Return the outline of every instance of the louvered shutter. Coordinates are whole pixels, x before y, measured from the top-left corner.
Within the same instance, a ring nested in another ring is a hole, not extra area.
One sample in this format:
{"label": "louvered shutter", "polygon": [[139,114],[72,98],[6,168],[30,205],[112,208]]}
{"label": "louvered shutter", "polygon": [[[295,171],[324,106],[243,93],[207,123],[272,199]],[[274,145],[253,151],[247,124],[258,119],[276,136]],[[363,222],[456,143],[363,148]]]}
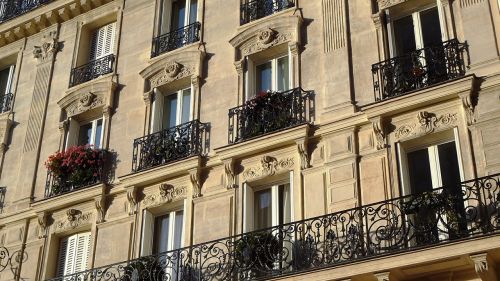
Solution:
{"label": "louvered shutter", "polygon": [[163,128],[163,125],[164,114],[163,112],[165,100],[164,102],[164,95],[157,89],[155,89],[154,92],[153,112],[152,127],[152,132],[158,132],[165,128]]}
{"label": "louvered shutter", "polygon": [[68,238],[64,238],[60,240],[59,251],[57,263],[57,267],[56,276],[60,277],[64,276],[65,272],[66,261],[68,245]]}
{"label": "louvered shutter", "polygon": [[154,217],[152,213],[144,209],[143,214],[142,236],[141,251],[141,256],[145,256],[150,255],[152,254],[153,240],[154,220],[155,221]]}
{"label": "louvered shutter", "polygon": [[62,276],[74,273],[75,250],[77,245],[77,235],[73,235],[62,239],[60,243],[59,252],[57,272],[57,276]]}
{"label": "louvered shutter", "polygon": [[75,271],[73,272],[79,272],[84,271],[87,269],[88,259],[90,248],[91,233],[82,233],[77,235],[77,242],[75,260]]}
{"label": "louvered shutter", "polygon": [[104,57],[113,53],[114,45],[115,32],[116,22],[109,24],[97,29],[92,35],[92,39],[89,60],[91,61],[99,59]]}

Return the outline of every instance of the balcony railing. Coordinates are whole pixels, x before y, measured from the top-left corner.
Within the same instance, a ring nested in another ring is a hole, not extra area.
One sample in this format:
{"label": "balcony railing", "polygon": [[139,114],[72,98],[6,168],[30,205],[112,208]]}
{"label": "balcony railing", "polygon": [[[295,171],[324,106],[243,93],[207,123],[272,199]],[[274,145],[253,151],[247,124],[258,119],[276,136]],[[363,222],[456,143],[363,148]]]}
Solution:
{"label": "balcony railing", "polygon": [[14,18],[31,11],[39,7],[52,1],[53,0],[0,0],[0,24]]}
{"label": "balcony railing", "polygon": [[49,198],[72,192],[78,190],[86,188],[99,183],[106,183],[110,174],[111,159],[112,155],[110,152],[103,150],[98,150],[98,155],[93,158],[100,159],[99,162],[77,170],[72,168],[71,171],[63,173],[57,176],[55,175],[49,170],[47,176],[45,191],[45,198]]}
{"label": "balcony railing", "polygon": [[248,1],[242,4],[240,10],[241,15],[240,16],[241,25],[248,23],[273,14],[295,6],[295,0],[251,0],[253,1]]}
{"label": "balcony railing", "polygon": [[184,280],[266,280],[270,278],[330,267],[393,254],[499,233],[500,229],[500,174],[464,182],[454,189],[447,187],[418,195],[406,196],[309,219],[217,240],[159,254],[119,263],[53,279],[50,281],[77,280]]}
{"label": "balcony railing", "polygon": [[233,108],[229,110],[229,143],[235,143],[243,141],[266,134],[278,131],[306,123],[312,121],[314,114],[313,99],[314,95],[312,91],[305,91],[299,88],[295,88],[284,92],[273,92],[261,93],[255,98],[244,103],[244,105]]}
{"label": "balcony railing", "polygon": [[108,74],[113,72],[113,68],[115,57],[113,53],[109,55],[99,59],[94,60],[84,65],[72,69],[71,74],[70,80],[69,87],[71,87],[90,81],[99,77],[103,75]]}
{"label": "balcony railing", "polygon": [[134,140],[133,149],[132,171],[136,172],[166,164],[193,156],[202,154],[207,144],[208,124],[195,120],[139,138]]}
{"label": "balcony railing", "polygon": [[8,111],[11,110],[12,102],[12,97],[13,97],[12,93],[6,93],[8,94],[0,95],[0,113],[3,113]]}
{"label": "balcony railing", "polygon": [[466,71],[465,58],[469,52],[466,43],[460,43],[456,38],[448,41],[444,42],[442,46],[437,46],[420,49],[406,55],[400,56],[372,65],[372,71],[374,87],[375,101],[379,101],[398,96],[439,83],[464,76]]}
{"label": "balcony railing", "polygon": [[170,32],[159,36],[153,39],[152,44],[152,51],[151,58],[158,56],[162,54],[182,47],[191,44],[200,40],[200,36],[201,22],[196,22],[186,26]]}

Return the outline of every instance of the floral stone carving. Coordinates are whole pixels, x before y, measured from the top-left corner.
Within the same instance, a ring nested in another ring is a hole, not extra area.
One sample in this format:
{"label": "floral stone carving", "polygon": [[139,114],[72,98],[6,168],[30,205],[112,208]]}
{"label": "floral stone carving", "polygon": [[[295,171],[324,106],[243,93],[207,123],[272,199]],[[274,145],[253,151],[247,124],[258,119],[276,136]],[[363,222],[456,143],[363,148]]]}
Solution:
{"label": "floral stone carving", "polygon": [[448,128],[452,127],[456,124],[458,120],[457,113],[450,113],[439,116],[436,116],[435,114],[424,111],[417,114],[417,122],[403,125],[396,129],[395,133],[395,137],[398,139],[406,138],[412,136],[418,136],[432,133],[439,129]]}
{"label": "floral stone carving", "polygon": [[244,171],[243,176],[244,180],[252,180],[269,176],[273,175],[277,173],[291,169],[295,163],[294,158],[288,158],[279,160],[273,157],[267,156],[263,156],[261,160],[260,166],[248,168],[248,169]]}

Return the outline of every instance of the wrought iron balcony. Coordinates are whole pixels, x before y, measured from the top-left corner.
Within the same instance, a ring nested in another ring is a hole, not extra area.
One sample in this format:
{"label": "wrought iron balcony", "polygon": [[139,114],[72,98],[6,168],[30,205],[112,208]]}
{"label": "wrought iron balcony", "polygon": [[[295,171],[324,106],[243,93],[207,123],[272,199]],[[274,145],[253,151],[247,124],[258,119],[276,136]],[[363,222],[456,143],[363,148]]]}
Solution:
{"label": "wrought iron balcony", "polygon": [[110,169],[112,157],[111,153],[105,150],[97,150],[97,155],[93,155],[92,160],[88,161],[84,164],[79,164],[76,153],[71,156],[73,163],[78,164],[74,166],[72,164],[66,165],[64,169],[59,169],[57,174],[48,170],[45,191],[45,198],[49,198],[72,192],[78,190],[86,188],[99,183],[106,183],[110,174]]}
{"label": "wrought iron balcony", "polygon": [[295,6],[295,0],[251,0],[253,1],[248,1],[242,4],[240,8],[240,17],[241,25],[254,21],[259,19],[273,14]]}
{"label": "wrought iron balcony", "polygon": [[152,44],[152,51],[151,58],[158,56],[162,54],[182,47],[191,44],[200,40],[200,36],[201,22],[196,22],[186,26],[170,32],[159,36],[153,39]]}
{"label": "wrought iron balcony", "polygon": [[464,76],[466,71],[465,61],[464,57],[468,56],[468,49],[466,43],[460,43],[456,38],[448,41],[444,42],[442,46],[437,46],[420,49],[408,54],[377,63],[372,65],[372,71],[375,97],[375,101],[379,101],[398,96],[439,83]]}
{"label": "wrought iron balcony", "polygon": [[133,148],[132,171],[137,172],[166,164],[193,156],[202,154],[207,143],[208,125],[196,120],[167,129],[134,140]]}
{"label": "wrought iron balcony", "polygon": [[12,97],[13,97],[12,93],[7,93],[9,94],[0,95],[0,113],[3,113],[8,111],[11,110],[12,102]]}
{"label": "wrought iron balcony", "polygon": [[295,88],[284,92],[273,92],[261,93],[255,98],[244,103],[244,105],[233,108],[229,110],[229,143],[236,143],[267,134],[310,122],[311,122],[314,115],[313,100],[314,93],[311,91],[305,91],[299,88]]}
{"label": "wrought iron balcony", "polygon": [[261,280],[308,271],[316,270],[413,250],[500,233],[500,174],[464,182],[455,189],[446,187],[422,194],[401,197],[330,214],[200,244],[176,250],[119,263],[53,279],[50,281],[77,280],[178,280]]}
{"label": "wrought iron balcony", "polygon": [[71,87],[90,81],[106,74],[112,73],[115,59],[114,53],[109,55],[104,57],[90,62],[84,65],[72,69],[71,74],[70,80],[69,87]]}
{"label": "wrought iron balcony", "polygon": [[0,23],[2,23],[29,12],[35,9],[52,1],[53,0],[0,0]]}

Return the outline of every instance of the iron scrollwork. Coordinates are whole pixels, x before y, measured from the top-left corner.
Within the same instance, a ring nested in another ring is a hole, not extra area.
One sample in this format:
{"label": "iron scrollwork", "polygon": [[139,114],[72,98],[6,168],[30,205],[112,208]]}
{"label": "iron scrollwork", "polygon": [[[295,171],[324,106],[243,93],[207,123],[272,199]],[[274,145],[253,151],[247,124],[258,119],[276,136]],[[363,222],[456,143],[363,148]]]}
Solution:
{"label": "iron scrollwork", "polygon": [[21,0],[23,1],[15,0],[0,0],[0,23],[2,23],[29,12],[35,9],[52,1],[53,0]]}
{"label": "iron scrollwork", "polygon": [[314,92],[310,91],[305,91],[299,88],[295,88],[284,92],[273,92],[261,93],[255,98],[246,102],[241,106],[236,107],[229,110],[229,143],[235,143],[243,141],[269,133],[311,122],[314,114],[313,103]]}
{"label": "iron scrollwork", "polygon": [[201,22],[196,22],[180,28],[159,36],[153,39],[152,46],[153,44],[151,58],[155,57],[167,52],[180,48],[187,45],[191,44],[200,40],[200,36]]}
{"label": "iron scrollwork", "polygon": [[498,233],[500,229],[500,174],[497,174],[464,182],[454,188],[446,187],[419,194],[396,198],[330,214],[225,238],[192,246],[86,271],[53,279],[49,281],[76,280],[107,280],[111,281],[124,280],[172,280],[181,281],[198,280],[208,281],[215,280],[266,280],[270,278],[339,265],[376,257]]}
{"label": "iron scrollwork", "polygon": [[240,14],[241,25],[254,21],[259,19],[273,14],[295,6],[295,0],[251,0],[253,1],[248,1],[242,4],[240,8]]}
{"label": "iron scrollwork", "polygon": [[423,48],[404,55],[392,58],[372,65],[372,72],[375,97],[375,101],[379,101],[399,96],[409,92],[454,79],[464,76],[466,71],[465,58],[468,53],[468,48],[466,43],[460,43],[456,38],[442,43],[442,45]]}
{"label": "iron scrollwork", "polygon": [[71,87],[90,81],[106,74],[112,73],[115,59],[114,53],[99,59],[94,60],[86,64],[76,68],[72,69],[69,87]]}
{"label": "iron scrollwork", "polygon": [[133,149],[132,171],[136,172],[176,161],[196,155],[201,155],[206,145],[206,136],[208,125],[197,120],[186,123],[151,134],[134,140]]}

